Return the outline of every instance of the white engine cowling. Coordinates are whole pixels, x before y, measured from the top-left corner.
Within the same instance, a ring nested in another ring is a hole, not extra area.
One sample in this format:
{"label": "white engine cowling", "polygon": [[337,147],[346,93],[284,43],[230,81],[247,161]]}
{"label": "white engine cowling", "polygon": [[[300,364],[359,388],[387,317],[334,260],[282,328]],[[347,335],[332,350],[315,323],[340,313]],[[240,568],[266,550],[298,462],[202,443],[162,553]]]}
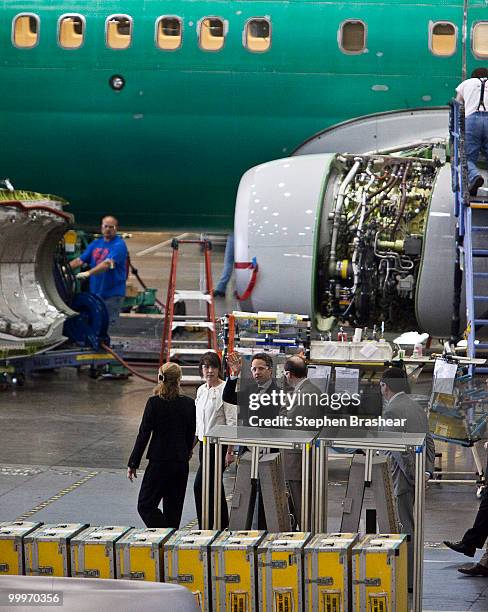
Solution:
{"label": "white engine cowling", "polygon": [[[317,237],[317,214],[319,209],[324,180],[328,173],[333,155],[312,155],[284,159],[266,163],[250,170],[243,176],[238,190],[235,220],[235,262],[249,262],[255,257],[259,267],[256,284],[249,300],[243,303],[243,308],[256,311],[267,310],[285,310],[289,312],[308,313],[313,311],[312,284]],[[238,293],[243,295],[250,280],[250,271],[236,269],[236,281]]]}

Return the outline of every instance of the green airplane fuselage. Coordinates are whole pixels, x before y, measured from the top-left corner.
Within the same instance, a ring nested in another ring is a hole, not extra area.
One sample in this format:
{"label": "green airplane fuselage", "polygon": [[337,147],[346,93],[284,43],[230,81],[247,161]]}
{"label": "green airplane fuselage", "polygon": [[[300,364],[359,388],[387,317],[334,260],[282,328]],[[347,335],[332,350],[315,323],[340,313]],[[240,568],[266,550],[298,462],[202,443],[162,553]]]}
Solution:
{"label": "green airplane fuselage", "polygon": [[[303,141],[320,130],[349,119],[381,111],[447,104],[464,72],[484,63],[471,52],[471,23],[484,19],[484,3],[469,4],[467,15],[467,39],[463,46],[463,1],[398,2],[220,1],[182,0],[66,1],[4,0],[0,25],[0,178],[9,177],[17,188],[56,193],[69,200],[78,224],[97,226],[100,216],[110,211],[117,216],[123,229],[231,229],[238,180],[247,169],[264,161],[289,155]],[[229,24],[224,47],[219,52],[205,52],[198,45],[197,24],[205,16],[219,16]],[[447,21],[458,27],[456,52],[450,57],[435,57],[429,49],[429,22]],[[106,48],[105,21],[112,14],[128,14],[134,19],[131,46],[123,51]],[[183,22],[182,48],[165,52],[155,45],[155,21],[162,15],[178,15]],[[16,48],[12,42],[12,22],[16,15],[27,11],[40,17],[39,42],[33,49]],[[58,43],[58,19],[66,13],[78,13],[87,19],[83,45],[78,49],[62,49]],[[243,46],[243,31],[248,18],[267,17],[271,23],[271,47],[266,53],[252,53]],[[345,54],[338,46],[338,29],[346,19],[362,20],[367,26],[366,50],[359,54]],[[122,75],[126,87],[116,92],[109,84],[113,75]]]}

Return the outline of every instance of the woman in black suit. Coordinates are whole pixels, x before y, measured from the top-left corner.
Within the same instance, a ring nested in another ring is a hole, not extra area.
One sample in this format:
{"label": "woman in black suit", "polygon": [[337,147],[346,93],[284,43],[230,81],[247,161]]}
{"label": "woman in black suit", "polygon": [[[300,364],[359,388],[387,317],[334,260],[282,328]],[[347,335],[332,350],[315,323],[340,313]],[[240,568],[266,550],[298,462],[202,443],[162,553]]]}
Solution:
{"label": "woman in black suit", "polygon": [[[180,394],[181,368],[175,363],[166,363],[160,368],[158,377],[159,383],[154,391],[154,395],[148,399],[134,448],[129,459],[127,475],[130,481],[137,477],[137,470],[150,437],[151,439],[147,455],[149,462],[145,471],[138,499],[138,511],[146,526],[151,528],[166,527],[179,528],[185,495],[189,469],[189,461],[191,456],[195,433],[195,404],[193,399]],[[163,500],[163,513],[158,507]]]}

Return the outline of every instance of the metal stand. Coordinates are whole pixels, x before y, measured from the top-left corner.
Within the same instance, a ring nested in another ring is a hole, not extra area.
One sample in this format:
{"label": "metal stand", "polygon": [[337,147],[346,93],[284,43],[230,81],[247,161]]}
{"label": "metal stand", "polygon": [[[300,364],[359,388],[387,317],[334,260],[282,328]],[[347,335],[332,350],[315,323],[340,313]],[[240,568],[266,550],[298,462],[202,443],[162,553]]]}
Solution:
{"label": "metal stand", "polygon": [[317,439],[316,446],[315,479],[316,485],[314,504],[314,531],[317,533],[327,533],[327,518],[328,496],[328,448]]}
{"label": "metal stand", "polygon": [[[476,471],[456,471],[440,469],[435,471],[433,478],[429,481],[429,485],[438,484],[451,484],[476,485],[476,492],[478,499],[483,489],[486,485],[486,470],[483,466],[478,448],[476,447],[476,443],[481,441],[473,442],[470,448],[474,462],[476,467]],[[448,444],[456,444],[448,439],[441,439]],[[467,445],[459,444],[460,447],[466,448]],[[476,479],[471,477],[476,475]],[[435,435],[434,440],[438,439]]]}
{"label": "metal stand", "polygon": [[222,473],[221,450],[222,445],[236,445],[248,447],[252,452],[251,467],[251,484],[257,487],[259,454],[259,449],[275,448],[287,450],[300,449],[302,453],[302,510],[300,520],[301,531],[306,531],[310,530],[309,477],[315,451],[314,441],[317,432],[273,429],[239,426],[238,427],[219,425],[212,428],[204,439],[203,468],[204,484],[203,488],[202,505],[203,529],[210,529],[212,524],[209,509],[209,486],[210,443],[214,444],[215,458],[214,489],[214,506],[213,529],[221,530],[221,485]]}
{"label": "metal stand", "polygon": [[[375,510],[366,510],[367,520],[369,515],[371,522],[371,529],[366,529],[366,533],[377,533],[376,523],[380,533],[391,534],[399,533],[399,523],[393,489],[393,484],[390,465],[386,456],[374,456],[374,450],[368,449],[365,456],[354,454],[349,473],[346,495],[343,501],[343,508],[340,531],[341,533],[358,532],[364,503],[364,497],[367,486],[371,489],[374,498]],[[370,515],[374,513],[374,519]]]}
{"label": "metal stand", "polygon": [[415,490],[414,513],[414,573],[413,596],[413,608],[414,612],[421,612],[422,608],[423,566],[424,521],[425,499],[425,437],[422,445],[415,445]]}
{"label": "metal stand", "polygon": [[258,463],[259,459],[259,447],[252,447],[251,450],[251,503],[249,508],[249,512],[248,516],[246,520],[246,529],[251,529],[254,509],[258,493],[259,471],[259,467]]}
{"label": "metal stand", "polygon": [[[285,350],[302,350],[307,361],[310,357],[311,329],[311,322],[309,317],[305,315],[293,314],[284,315],[281,317],[277,314],[270,314],[262,315],[235,311],[231,314],[225,315],[223,319],[223,342],[225,347],[225,354],[231,353],[237,348],[242,355],[264,350],[279,353]],[[271,334],[267,326],[272,326]],[[245,322],[249,327],[243,326]]]}
{"label": "metal stand", "polygon": [[[414,559],[413,612],[422,612],[423,562],[424,520],[425,496],[425,435],[419,434],[408,434],[393,432],[376,432],[368,434],[368,437],[359,438],[352,435],[348,438],[345,432],[336,432],[335,436],[328,428],[324,428],[316,440],[318,460],[319,464],[316,468],[317,480],[317,493],[315,503],[315,529],[320,532],[327,532],[327,489],[328,479],[318,476],[322,473],[326,475],[328,454],[329,447],[340,448],[356,448],[364,450],[368,458],[368,451],[379,450],[404,451],[415,450],[415,489],[414,512]],[[364,476],[368,478],[368,471]]]}
{"label": "metal stand", "polygon": [[203,483],[202,492],[202,525],[203,529],[208,529],[209,519],[209,506],[210,488],[209,477],[210,455],[211,451],[208,439],[205,435],[203,438],[203,450],[202,479]]}

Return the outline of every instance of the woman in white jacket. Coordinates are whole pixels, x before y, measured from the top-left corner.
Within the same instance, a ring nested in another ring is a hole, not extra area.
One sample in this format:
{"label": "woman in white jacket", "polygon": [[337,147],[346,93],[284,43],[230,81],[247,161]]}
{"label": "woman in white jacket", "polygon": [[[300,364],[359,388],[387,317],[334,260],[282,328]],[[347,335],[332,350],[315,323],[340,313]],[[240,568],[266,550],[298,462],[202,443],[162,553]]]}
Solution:
{"label": "woman in white jacket", "polygon": [[[195,401],[196,409],[196,430],[195,445],[199,440],[199,456],[200,464],[194,482],[194,494],[199,527],[202,528],[202,486],[203,438],[210,430],[214,426],[219,424],[237,426],[237,406],[223,401],[222,396],[225,383],[221,376],[221,362],[219,356],[215,353],[210,351],[201,356],[199,367],[199,373],[206,382],[198,388]],[[209,509],[211,520],[210,526],[212,528],[214,489],[214,454],[213,449],[210,455],[210,463],[209,476],[210,480]],[[229,522],[228,509],[222,482],[221,505],[221,529],[227,529]],[[227,467],[233,460],[233,447],[229,446],[222,449],[224,455],[223,464]]]}

